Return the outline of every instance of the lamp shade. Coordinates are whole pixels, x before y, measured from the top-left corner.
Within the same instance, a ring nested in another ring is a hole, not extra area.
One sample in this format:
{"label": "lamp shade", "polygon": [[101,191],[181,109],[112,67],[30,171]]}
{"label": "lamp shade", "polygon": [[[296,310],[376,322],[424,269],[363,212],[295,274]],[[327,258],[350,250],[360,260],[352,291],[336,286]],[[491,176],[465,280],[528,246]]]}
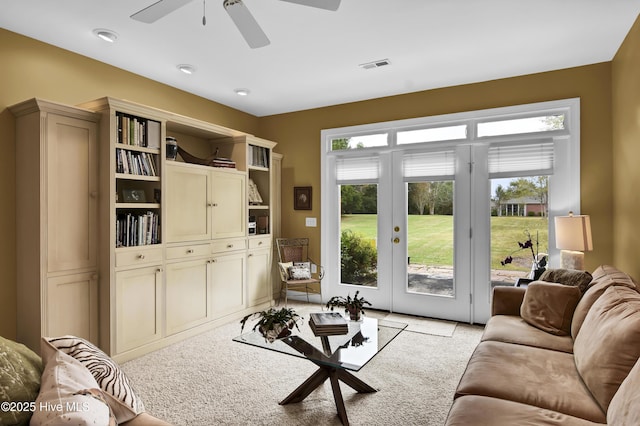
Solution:
{"label": "lamp shade", "polygon": [[575,215],[571,214],[568,216],[555,216],[556,247],[562,250],[585,251],[589,251],[593,249],[590,219],[589,215]]}

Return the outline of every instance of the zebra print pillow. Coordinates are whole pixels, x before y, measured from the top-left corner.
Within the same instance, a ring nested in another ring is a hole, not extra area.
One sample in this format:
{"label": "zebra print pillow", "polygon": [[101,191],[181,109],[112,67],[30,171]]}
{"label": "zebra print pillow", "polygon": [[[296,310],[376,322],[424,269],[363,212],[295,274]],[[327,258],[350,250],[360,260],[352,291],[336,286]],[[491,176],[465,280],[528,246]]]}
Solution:
{"label": "zebra print pillow", "polygon": [[128,378],[115,361],[114,361],[102,351],[91,343],[81,338],[73,336],[64,336],[55,338],[47,338],[48,343],[58,350],[67,354],[79,361],[89,370],[107,397],[118,423],[123,423],[134,418],[145,410],[142,402],[136,395]]}

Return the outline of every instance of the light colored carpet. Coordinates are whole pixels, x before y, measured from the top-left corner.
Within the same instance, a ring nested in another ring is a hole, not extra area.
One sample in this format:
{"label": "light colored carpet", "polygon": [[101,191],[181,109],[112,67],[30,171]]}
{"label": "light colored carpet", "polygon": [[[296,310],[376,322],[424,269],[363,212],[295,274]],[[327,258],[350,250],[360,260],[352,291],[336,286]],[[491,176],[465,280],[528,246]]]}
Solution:
{"label": "light colored carpet", "polygon": [[[317,366],[306,360],[231,341],[240,333],[240,324],[235,321],[213,330],[123,364],[122,368],[130,378],[149,412],[176,425],[208,426],[213,425],[340,425],[329,381],[309,395],[303,402],[282,406],[277,404],[315,371]],[[353,425],[442,425],[448,412],[456,385],[474,348],[479,343],[482,327],[457,324],[449,337],[404,331],[355,375],[380,391],[369,394],[359,394],[341,383],[349,421]],[[294,302],[289,305],[304,316],[303,332],[308,334],[308,313],[321,311],[320,305]],[[378,318],[385,317],[385,313],[367,310],[367,315]]]}

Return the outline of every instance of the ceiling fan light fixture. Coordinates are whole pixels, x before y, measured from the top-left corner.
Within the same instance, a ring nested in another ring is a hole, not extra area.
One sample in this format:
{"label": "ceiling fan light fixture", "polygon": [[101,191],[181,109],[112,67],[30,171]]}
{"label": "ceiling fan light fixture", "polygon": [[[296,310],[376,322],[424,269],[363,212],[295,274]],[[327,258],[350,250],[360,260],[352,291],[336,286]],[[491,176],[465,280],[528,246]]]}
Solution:
{"label": "ceiling fan light fixture", "polygon": [[107,29],[98,28],[100,29],[94,29],[93,31],[94,35],[95,35],[102,40],[110,43],[114,43],[117,40],[118,36],[115,32]]}
{"label": "ceiling fan light fixture", "polygon": [[234,90],[237,95],[240,96],[248,96],[250,92],[249,89],[243,88],[239,88]]}
{"label": "ceiling fan light fixture", "polygon": [[186,74],[190,75],[194,73],[195,73],[195,67],[189,64],[179,64],[178,66],[177,64],[177,69]]}

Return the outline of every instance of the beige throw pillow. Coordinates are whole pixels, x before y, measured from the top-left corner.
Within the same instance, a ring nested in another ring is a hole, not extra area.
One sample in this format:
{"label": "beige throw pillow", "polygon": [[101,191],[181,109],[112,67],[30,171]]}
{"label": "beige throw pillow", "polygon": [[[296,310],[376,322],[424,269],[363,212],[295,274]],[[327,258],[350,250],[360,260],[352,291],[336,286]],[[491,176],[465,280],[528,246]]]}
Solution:
{"label": "beige throw pillow", "polygon": [[78,360],[91,372],[99,385],[116,417],[118,423],[123,423],[134,418],[144,411],[144,405],[135,392],[128,378],[117,363],[90,342],[75,336],[65,336],[46,339],[52,346]]}
{"label": "beige throw pillow", "polygon": [[90,372],[81,362],[66,354],[55,349],[44,338],[41,345],[41,350],[45,364],[40,392],[34,404],[34,413],[31,419],[30,426],[47,425],[101,425],[108,426],[117,424],[98,384]]}
{"label": "beige throw pillow", "polygon": [[526,322],[535,327],[552,334],[557,335],[570,335],[570,330],[571,322],[575,308],[580,298],[580,292],[579,287],[567,286],[559,284],[540,281],[534,281],[528,285],[521,308],[521,316]]}

